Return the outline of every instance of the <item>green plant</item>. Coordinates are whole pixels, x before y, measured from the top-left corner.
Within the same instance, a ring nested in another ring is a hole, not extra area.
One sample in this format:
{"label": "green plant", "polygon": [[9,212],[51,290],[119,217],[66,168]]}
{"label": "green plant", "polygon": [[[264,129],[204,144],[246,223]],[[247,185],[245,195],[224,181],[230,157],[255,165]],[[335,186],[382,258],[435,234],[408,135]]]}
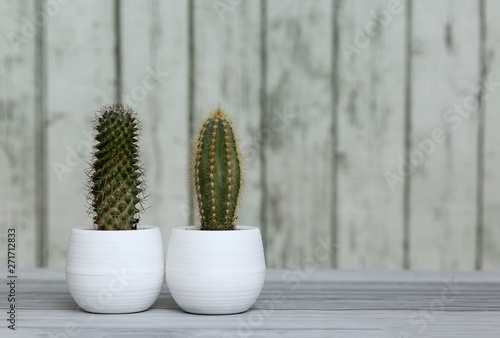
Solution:
{"label": "green plant", "polygon": [[144,193],[143,169],[139,159],[138,139],[139,135],[139,123],[136,115],[130,108],[117,104],[110,106],[103,106],[96,116],[94,128],[95,136],[94,157],[88,175],[89,179],[88,188],[90,203],[90,210],[93,217],[95,228],[99,230],[133,230],[137,228],[140,213],[143,211],[142,204]]}
{"label": "green plant", "polygon": [[229,117],[218,107],[209,114],[200,129],[193,156],[193,182],[202,230],[234,230],[240,190],[242,183],[240,153],[237,143],[238,141],[234,131],[234,126]]}

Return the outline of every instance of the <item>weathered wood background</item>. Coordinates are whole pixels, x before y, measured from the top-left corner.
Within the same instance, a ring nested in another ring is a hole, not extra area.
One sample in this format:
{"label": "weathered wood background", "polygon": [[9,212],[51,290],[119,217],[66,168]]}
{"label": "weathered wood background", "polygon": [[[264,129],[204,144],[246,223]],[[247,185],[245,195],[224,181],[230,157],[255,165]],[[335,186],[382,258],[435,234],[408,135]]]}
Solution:
{"label": "weathered wood background", "polygon": [[119,100],[136,108],[143,120],[142,146],[150,194],[143,223],[160,226],[166,245],[171,228],[193,222],[187,177],[191,137],[204,113],[212,104],[221,103],[237,118],[246,156],[246,191],[239,223],[262,228],[268,266],[281,268],[500,269],[500,261],[500,66],[500,2],[492,0],[441,1],[235,0],[167,0],[163,1],[73,0],[0,0],[0,241],[5,249],[7,228],[16,227],[18,265],[63,267],[70,228],[91,225],[86,210],[84,183],[91,142],[91,122],[95,111],[103,104]]}

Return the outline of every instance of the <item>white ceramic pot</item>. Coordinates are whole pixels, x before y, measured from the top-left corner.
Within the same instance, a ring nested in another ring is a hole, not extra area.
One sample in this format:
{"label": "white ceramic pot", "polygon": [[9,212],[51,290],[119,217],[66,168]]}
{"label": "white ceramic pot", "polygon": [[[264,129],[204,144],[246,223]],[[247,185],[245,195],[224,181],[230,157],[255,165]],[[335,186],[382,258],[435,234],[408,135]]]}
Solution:
{"label": "white ceramic pot", "polygon": [[66,262],[66,277],[70,292],[77,304],[85,311],[96,313],[129,313],[142,311],[148,309],[158,297],[164,282],[164,256],[161,233],[158,227],[146,226],[138,226],[138,230],[106,231],[96,230],[89,228],[74,228],[71,233]]}
{"label": "white ceramic pot", "polygon": [[261,235],[258,228],[246,226],[239,226],[235,231],[207,231],[198,230],[194,227],[182,227],[174,228],[170,237],[166,263],[166,278],[169,289],[176,303],[187,312],[201,314],[228,314],[244,312],[254,304],[262,289],[265,275],[265,262]]}

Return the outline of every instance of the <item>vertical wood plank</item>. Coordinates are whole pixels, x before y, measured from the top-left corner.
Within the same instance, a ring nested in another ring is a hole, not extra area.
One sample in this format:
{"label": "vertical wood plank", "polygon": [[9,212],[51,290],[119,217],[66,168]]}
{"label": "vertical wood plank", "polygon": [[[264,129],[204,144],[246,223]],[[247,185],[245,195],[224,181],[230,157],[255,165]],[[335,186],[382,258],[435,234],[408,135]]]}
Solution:
{"label": "vertical wood plank", "polygon": [[113,0],[92,0],[83,2],[79,1],[65,3],[51,19],[47,26],[48,80],[48,158],[49,172],[48,176],[49,192],[48,222],[49,226],[49,265],[55,267],[64,266],[69,235],[72,227],[92,226],[92,220],[87,214],[86,192],[84,186],[86,179],[85,171],[88,167],[92,143],[91,124],[94,114],[103,104],[113,103],[115,96],[115,68],[113,10]]}
{"label": "vertical wood plank", "polygon": [[[35,130],[44,126],[35,125],[35,98],[36,94],[35,81],[35,58],[40,56],[35,55],[35,51],[37,27],[34,23],[35,6],[33,1],[21,1],[4,1],[0,7],[0,166],[0,235],[1,248],[7,250],[7,229],[15,227],[17,236],[16,257],[17,267],[34,267],[37,263],[37,244],[35,182]],[[1,252],[1,256],[6,258],[6,252]]]}
{"label": "vertical wood plank", "polygon": [[[411,149],[412,127],[412,93],[413,71],[412,67],[413,61],[412,55],[413,37],[413,0],[406,0],[405,17],[405,73],[404,86],[405,90],[404,109],[405,120],[404,127],[404,158],[409,158]],[[403,164],[400,164],[400,173],[403,180],[403,269],[410,269],[410,210],[411,178],[408,171],[405,172]]]}
{"label": "vertical wood plank", "polygon": [[[195,52],[196,54],[195,46],[195,20],[194,15],[195,11],[194,6],[194,0],[188,0],[188,72],[188,129],[189,145],[192,146],[192,139],[195,133],[194,127],[195,115]],[[195,207],[192,201],[192,196],[190,193],[189,210],[189,224],[195,224]],[[191,158],[189,158],[187,163],[188,167],[191,165]],[[188,184],[191,184],[191,179],[188,177]]]}
{"label": "vertical wood plank", "polygon": [[122,1],[122,67],[123,85],[122,101],[135,109],[139,114],[142,120],[141,148],[146,169],[146,177],[149,197],[146,202],[146,211],[140,223],[158,226],[161,230],[166,249],[171,228],[188,225],[189,205],[187,177],[188,173],[187,160],[189,155],[188,120],[188,5],[186,0],[176,0],[160,1],[154,0],[141,2],[133,1]]}
{"label": "vertical wood plank", "polygon": [[[260,66],[259,70],[260,74],[259,103],[259,127],[262,132],[266,127],[267,86],[268,67],[267,52],[267,33],[268,29],[267,12],[267,0],[260,0],[260,41],[259,45],[260,59]],[[259,159],[260,163],[259,172],[260,180],[259,184],[260,196],[260,213],[259,217],[265,255],[268,256],[267,252],[268,216],[268,199],[267,160],[264,146],[265,144],[262,135],[260,135],[258,144],[259,148]]]}
{"label": "vertical wood plank", "polygon": [[[36,204],[37,256],[37,266],[44,267],[48,265],[48,235],[47,212],[47,190],[48,186],[47,173],[47,132],[46,128],[47,114],[47,79],[46,64],[47,60],[46,47],[46,23],[43,18],[48,19],[52,13],[47,2],[35,2],[35,15],[34,19],[39,22],[36,36],[35,59],[35,84],[36,88],[35,103],[36,107],[35,112],[35,178]],[[35,18],[42,18],[38,20]]]}
{"label": "vertical wood plank", "polygon": [[260,220],[260,169],[259,144],[261,136],[259,128],[260,120],[259,116],[260,60],[260,5],[259,1],[245,2],[222,2],[225,6],[219,6],[216,2],[194,1],[194,21],[195,77],[194,91],[195,105],[194,132],[197,133],[202,119],[211,108],[220,103],[234,118],[240,138],[240,147],[243,153],[244,165],[244,184],[241,197],[238,224],[253,226],[259,226]]}
{"label": "vertical wood plank", "polygon": [[266,81],[267,95],[265,130],[261,131],[265,137],[263,146],[266,153],[268,197],[267,224],[267,262],[269,267],[304,268],[325,268],[330,266],[329,257],[330,249],[331,149],[330,132],[332,115],[331,84],[332,1],[287,1],[287,2],[267,2],[267,70],[268,76]]}
{"label": "vertical wood plank", "polygon": [[410,204],[410,228],[411,269],[470,269],[474,268],[476,216],[476,173],[477,129],[478,125],[476,87],[479,80],[479,14],[477,1],[460,2],[448,1],[425,2],[413,1],[413,61],[412,106],[413,142],[409,160],[412,164]]}
{"label": "vertical wood plank", "polygon": [[486,24],[485,1],[479,0],[478,12],[479,18],[479,53],[480,83],[477,94],[478,100],[478,120],[477,143],[477,170],[476,175],[477,179],[476,188],[476,223],[475,268],[478,270],[482,269],[483,262],[484,232],[484,168],[485,161],[484,157],[485,147],[485,108],[484,104],[485,92],[485,88],[481,85],[486,77],[487,68],[486,51]]}
{"label": "vertical wood plank", "polygon": [[404,82],[405,22],[403,3],[396,8],[388,7],[388,1],[345,1],[339,11],[340,51],[338,57],[339,106],[338,111],[338,153],[337,157],[338,177],[338,226],[339,240],[338,255],[340,268],[356,269],[371,268],[401,268],[403,253],[403,207],[402,200],[403,182],[390,179],[391,174],[397,175],[397,159],[404,153],[404,86],[400,85]]}
{"label": "vertical wood plank", "polygon": [[481,262],[483,269],[500,269],[500,198],[499,194],[500,188],[500,136],[499,132],[500,126],[500,25],[498,14],[500,10],[500,2],[488,0],[484,2],[483,16],[486,32],[485,51],[486,72],[483,77],[481,85],[483,94],[484,124],[484,163],[485,167],[484,178],[484,231],[482,240],[483,244],[482,251],[483,258]]}

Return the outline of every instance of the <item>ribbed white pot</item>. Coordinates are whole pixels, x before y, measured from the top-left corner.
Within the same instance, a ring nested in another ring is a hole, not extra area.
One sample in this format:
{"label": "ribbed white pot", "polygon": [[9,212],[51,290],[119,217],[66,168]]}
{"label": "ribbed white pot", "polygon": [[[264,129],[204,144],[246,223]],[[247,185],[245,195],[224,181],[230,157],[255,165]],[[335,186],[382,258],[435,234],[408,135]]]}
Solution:
{"label": "ribbed white pot", "polygon": [[176,303],[187,312],[201,314],[227,314],[244,312],[254,304],[262,289],[266,269],[261,235],[258,228],[246,226],[239,226],[235,231],[204,231],[198,230],[194,227],[182,227],[174,228],[170,237],[166,263],[166,278],[169,289]]}
{"label": "ribbed white pot", "polygon": [[164,256],[161,233],[158,227],[148,226],[138,226],[138,230],[116,231],[102,231],[89,228],[74,228],[71,233],[66,262],[66,277],[70,292],[77,304],[85,311],[96,313],[129,313],[142,311],[148,309],[158,297],[164,282]]}

